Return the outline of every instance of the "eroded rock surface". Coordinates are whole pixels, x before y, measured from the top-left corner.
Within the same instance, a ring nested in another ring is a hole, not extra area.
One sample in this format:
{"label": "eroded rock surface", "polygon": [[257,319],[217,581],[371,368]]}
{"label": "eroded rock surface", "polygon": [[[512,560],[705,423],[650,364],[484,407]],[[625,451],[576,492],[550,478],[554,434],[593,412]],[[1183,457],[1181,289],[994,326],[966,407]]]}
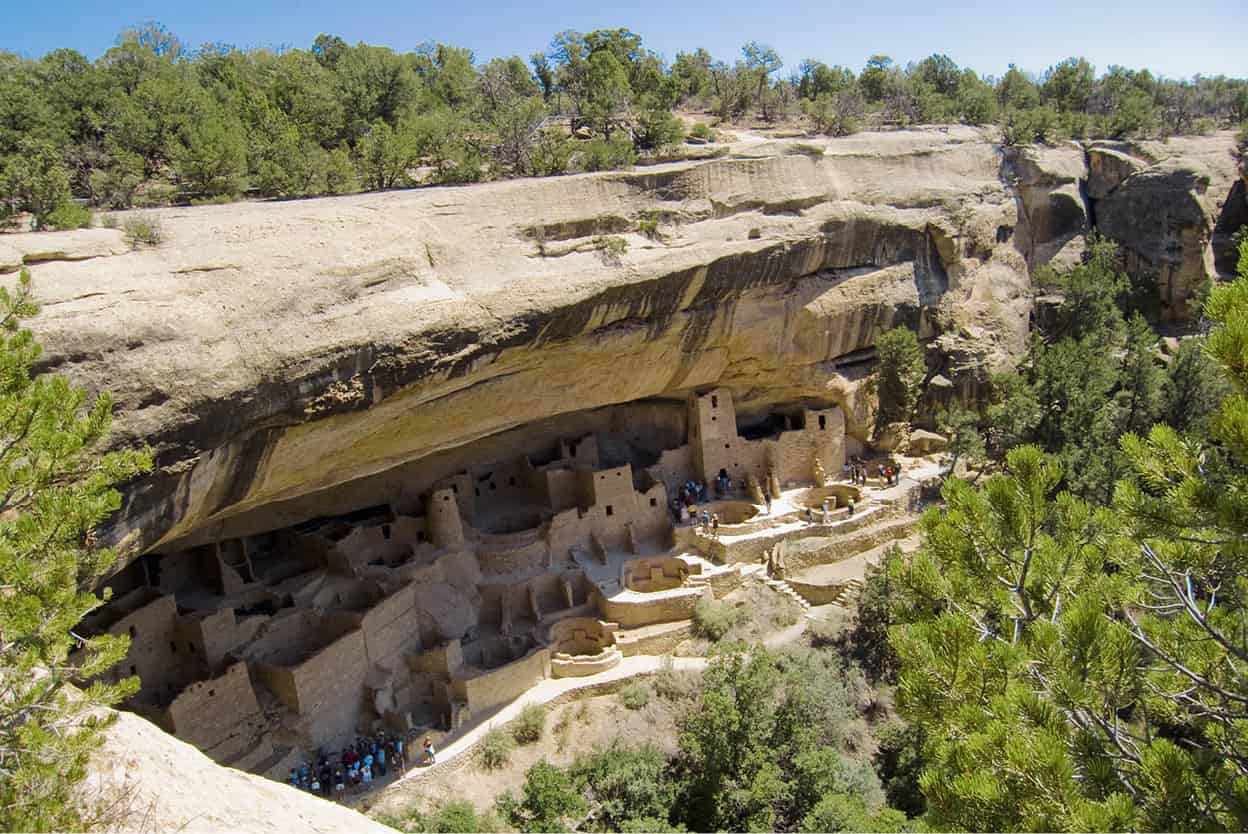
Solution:
{"label": "eroded rock surface", "polygon": [[[1246,210],[1228,134],[1137,146],[1079,145],[1005,152],[987,131],[953,128],[754,145],[739,158],[667,164],[633,171],[288,202],[173,209],[157,212],[167,240],[160,247],[126,251],[116,230],[7,237],[2,262],[30,261],[44,312],[34,324],[48,351],[48,366],[117,397],[117,441],[152,444],[159,470],[132,489],[114,532],[132,553],[219,538],[223,530],[256,532],[314,514],[351,481],[540,420],[637,400],[679,398],[692,389],[720,384],[734,391],[742,414],[800,400],[843,407],[851,433],[862,434],[867,416],[855,397],[856,382],[877,332],[901,320],[942,339],[944,349],[993,361],[1021,348],[1030,309],[1029,265],[1075,257],[1091,222],[1125,243],[1135,268],[1157,277],[1174,316],[1193,285],[1218,271],[1214,240]],[[614,263],[593,249],[593,238],[604,233],[624,237],[630,248]],[[660,217],[663,241],[634,232],[641,217]]]}

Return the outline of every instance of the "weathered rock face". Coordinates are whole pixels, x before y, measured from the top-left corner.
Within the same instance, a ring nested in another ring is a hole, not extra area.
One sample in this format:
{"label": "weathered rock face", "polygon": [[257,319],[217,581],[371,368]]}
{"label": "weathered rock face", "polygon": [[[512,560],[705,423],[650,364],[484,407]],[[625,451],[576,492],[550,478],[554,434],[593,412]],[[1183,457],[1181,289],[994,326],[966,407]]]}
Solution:
{"label": "weathered rock face", "polygon": [[[679,399],[691,390],[720,386],[733,390],[741,415],[783,401],[842,406],[852,434],[863,434],[868,416],[854,392],[876,334],[897,322],[910,323],[958,359],[945,373],[962,375],[1022,348],[1030,312],[1029,266],[1076,256],[1092,224],[1123,241],[1136,268],[1157,275],[1174,315],[1191,286],[1220,267],[1212,248],[1244,200],[1227,135],[1137,147],[1096,145],[1005,153],[987,131],[952,129],[853,136],[832,142],[755,144],[727,158],[624,172],[301,201],[158,211],[167,241],[157,248],[126,252],[114,230],[0,240],[0,264],[30,262],[44,310],[33,326],[47,347],[47,366],[116,396],[118,443],[147,442],[157,452],[158,471],[132,487],[112,533],[133,553],[269,529],[364,499],[352,482],[527,425],[633,401]],[[591,248],[595,235],[619,234],[630,246],[616,262]],[[661,218],[661,242],[632,233],[641,217]]]}
{"label": "weathered rock face", "polygon": [[1029,235],[1019,241],[1032,266],[1050,262],[1059,267],[1074,263],[1083,250],[1084,235],[1093,229],[1123,246],[1128,272],[1158,284],[1163,317],[1174,322],[1190,316],[1188,300],[1205,281],[1234,274],[1231,234],[1248,221],[1245,175],[1234,152],[1233,136],[1222,134],[1210,137],[1177,137],[1166,141],[1066,143],[1052,148],[1027,147],[1007,153],[1007,171],[1016,179],[1020,205]]}

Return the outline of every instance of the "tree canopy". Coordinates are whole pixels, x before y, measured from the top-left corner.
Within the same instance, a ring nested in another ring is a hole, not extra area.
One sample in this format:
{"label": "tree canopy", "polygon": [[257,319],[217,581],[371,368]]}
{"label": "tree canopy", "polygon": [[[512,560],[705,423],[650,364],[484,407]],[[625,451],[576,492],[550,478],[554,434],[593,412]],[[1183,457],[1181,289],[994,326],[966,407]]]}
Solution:
{"label": "tree canopy", "polygon": [[[1013,67],[999,79],[983,76],[938,53],[903,66],[886,55],[874,55],[858,70],[809,58],[788,62],[767,44],[749,40],[734,59],[718,60],[705,49],[680,50],[670,63],[646,47],[643,36],[624,28],[557,32],[544,52],[478,62],[470,49],[426,42],[405,53],[321,33],[306,49],[240,49],[222,42],[193,46],[159,23],[149,22],[128,30],[95,62],[64,48],[34,60],[0,52],[0,214],[29,213],[35,227],[78,225],[83,215],[54,211],[71,200],[104,208],[253,196],[281,198],[418,184],[473,181],[488,177],[544,175],[632,164],[636,154],[656,153],[684,139],[684,126],[672,110],[705,114],[704,119],[803,121],[813,130],[834,135],[927,122],[999,123],[1009,142],[1052,141],[1067,137],[1124,137],[1196,133],[1248,121],[1248,81],[1220,76],[1169,81],[1148,71],[1112,66],[1100,74],[1082,57],[1061,61],[1037,77]],[[398,174],[378,175],[376,149],[393,138],[404,151],[395,156]],[[570,138],[581,127],[593,133],[578,143]]]}

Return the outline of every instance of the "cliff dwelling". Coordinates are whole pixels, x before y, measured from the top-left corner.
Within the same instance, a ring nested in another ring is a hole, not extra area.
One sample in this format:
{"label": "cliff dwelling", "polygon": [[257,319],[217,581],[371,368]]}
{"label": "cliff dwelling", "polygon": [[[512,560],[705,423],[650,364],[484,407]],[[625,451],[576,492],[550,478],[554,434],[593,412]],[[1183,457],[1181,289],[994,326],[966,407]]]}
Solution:
{"label": "cliff dwelling", "polygon": [[[147,554],[111,579],[114,599],[82,624],[85,631],[129,634],[131,650],[112,675],[140,674],[143,689],[126,705],[225,764],[276,775],[306,750],[335,747],[372,728],[453,730],[514,699],[545,677],[589,675],[612,667],[625,655],[656,652],[686,626],[699,600],[723,595],[743,582],[742,564],[758,560],[756,547],[729,554],[723,538],[773,524],[749,498],[750,484],[777,483],[788,489],[809,487],[816,457],[829,472],[841,469],[848,444],[841,409],[804,403],[740,419],[730,389],[714,388],[675,399],[631,403],[519,429],[311,497],[297,507],[257,513],[239,523],[261,528],[279,517],[307,515],[295,523]],[[695,482],[702,491],[689,499],[720,518],[722,535],[679,524],[680,485]]]}

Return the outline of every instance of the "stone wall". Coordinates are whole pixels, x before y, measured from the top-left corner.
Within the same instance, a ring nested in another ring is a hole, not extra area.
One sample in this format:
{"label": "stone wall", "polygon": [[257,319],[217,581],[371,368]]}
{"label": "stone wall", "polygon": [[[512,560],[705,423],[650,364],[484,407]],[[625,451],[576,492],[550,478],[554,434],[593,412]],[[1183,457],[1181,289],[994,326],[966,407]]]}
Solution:
{"label": "stone wall", "polygon": [[363,616],[361,624],[368,660],[371,664],[387,668],[396,668],[404,654],[418,652],[421,645],[419,631],[419,615],[416,607],[414,588],[409,585],[401,588],[372,608]]}
{"label": "stone wall", "polygon": [[551,651],[547,646],[532,649],[525,657],[491,670],[477,670],[465,666],[466,675],[452,679],[452,689],[459,700],[466,702],[473,713],[484,712],[514,700],[541,680],[549,675]]}
{"label": "stone wall", "polygon": [[190,684],[176,696],[167,709],[168,720],[174,733],[181,739],[201,749],[219,761],[227,760],[244,752],[257,736],[262,717],[245,663],[233,663],[221,676]]}
{"label": "stone wall", "polygon": [[624,628],[634,628],[647,625],[691,618],[698,601],[704,597],[713,599],[712,589],[708,588],[683,588],[652,594],[621,594],[611,598],[600,598],[599,607],[605,619],[618,623]]}

